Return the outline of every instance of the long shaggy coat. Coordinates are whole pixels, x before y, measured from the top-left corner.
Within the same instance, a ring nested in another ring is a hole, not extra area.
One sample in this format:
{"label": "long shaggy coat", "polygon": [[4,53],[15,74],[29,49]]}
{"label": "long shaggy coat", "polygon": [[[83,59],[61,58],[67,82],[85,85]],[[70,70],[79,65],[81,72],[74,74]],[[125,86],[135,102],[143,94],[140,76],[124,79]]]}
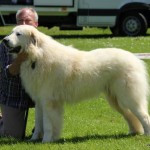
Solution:
{"label": "long shaggy coat", "polygon": [[31,140],[36,140],[42,138],[44,142],[51,142],[57,140],[60,136],[63,117],[63,106],[64,102],[75,102],[89,99],[99,96],[102,91],[105,95],[110,105],[123,115],[129,126],[129,133],[134,134],[143,133],[149,136],[150,132],[150,118],[148,112],[148,103],[147,99],[149,88],[146,68],[144,63],[131,53],[122,49],[112,48],[107,48],[97,49],[86,52],[61,44],[50,37],[42,33],[33,27],[25,25],[14,27],[12,34],[4,38],[5,44],[10,47],[10,52],[20,52],[25,52],[29,54],[27,60],[22,63],[20,73],[23,85],[36,104],[35,108],[36,112],[35,130]]}

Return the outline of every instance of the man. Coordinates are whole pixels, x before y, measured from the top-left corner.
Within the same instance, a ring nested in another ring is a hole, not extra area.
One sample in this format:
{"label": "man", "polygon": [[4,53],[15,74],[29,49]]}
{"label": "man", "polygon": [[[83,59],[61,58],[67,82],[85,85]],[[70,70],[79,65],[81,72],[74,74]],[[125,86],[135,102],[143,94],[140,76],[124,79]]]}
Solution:
{"label": "man", "polygon": [[[31,103],[31,99],[29,97],[25,92],[24,88],[21,85],[21,81],[19,77],[19,72],[21,63],[25,60],[27,56],[26,55],[25,53],[19,54],[16,59],[13,59],[11,55],[9,53],[8,55],[8,50],[3,43],[1,43],[0,48],[0,61],[1,65],[0,84],[0,105],[1,109],[2,117],[0,125],[0,136],[11,136],[15,138],[21,139],[24,138],[25,134],[26,116],[26,114]],[[30,25],[36,27],[38,26],[38,16],[36,12],[33,8],[24,8],[17,11],[16,16],[17,25],[23,25],[25,24]]]}

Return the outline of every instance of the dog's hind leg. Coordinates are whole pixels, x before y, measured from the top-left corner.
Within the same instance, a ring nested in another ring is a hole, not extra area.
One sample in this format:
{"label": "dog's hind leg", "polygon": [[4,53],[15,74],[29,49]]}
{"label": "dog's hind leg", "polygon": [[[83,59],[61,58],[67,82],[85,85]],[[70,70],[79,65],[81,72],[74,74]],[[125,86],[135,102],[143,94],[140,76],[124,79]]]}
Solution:
{"label": "dog's hind leg", "polygon": [[[117,96],[118,104],[123,111],[124,113],[125,118],[128,120],[129,124],[129,126],[133,126],[133,130],[131,127],[131,132],[137,132],[139,127],[140,130],[140,124],[141,124],[144,130],[144,134],[149,135],[150,135],[150,117],[148,111],[148,103],[146,94],[143,92],[144,93],[137,92],[135,87],[133,88],[129,89],[123,88],[125,89],[121,91],[123,92],[118,91]],[[126,111],[126,110],[130,110],[131,111]],[[141,90],[142,92],[142,89]]]}
{"label": "dog's hind leg", "polygon": [[[132,83],[136,84],[136,85],[130,85],[130,83],[128,83],[128,86],[117,92],[117,99],[118,99],[118,103],[121,109],[122,108],[122,110],[126,110],[129,109],[132,112],[133,115],[131,115],[131,113],[129,114],[129,113],[127,113],[126,111],[124,111],[126,113],[126,119],[128,117],[128,119],[131,122],[132,125],[134,123],[135,125],[137,124],[137,121],[136,121],[136,124],[134,122],[135,119],[134,119],[135,117],[133,118],[133,116],[136,116],[137,119],[138,119],[142,125],[142,126],[144,130],[144,133],[145,135],[150,135],[150,117],[148,112],[148,100],[147,100],[147,92],[148,91],[146,87],[144,88],[144,86],[142,85],[142,83],[141,83],[137,85],[138,81],[137,79],[135,82]],[[134,119],[133,122],[132,119]],[[136,128],[136,126],[133,127]],[[142,90],[144,89],[145,91]]]}
{"label": "dog's hind leg", "polygon": [[130,111],[130,110],[127,109],[123,110],[123,115],[128,124],[129,128],[129,134],[133,135],[140,134],[144,134],[143,126],[142,125],[138,118]]}
{"label": "dog's hind leg", "polygon": [[114,96],[107,95],[107,99],[109,103],[112,107],[113,108],[118,111],[122,116],[123,114],[124,119],[127,121],[129,129],[129,134],[135,135],[136,134],[143,134],[144,131],[143,130],[142,124],[140,122],[134,114],[128,109],[122,109],[119,105],[116,97]]}
{"label": "dog's hind leg", "polygon": [[44,134],[42,142],[44,143],[48,142],[52,142],[58,140],[60,137],[61,129],[62,129],[63,113],[63,103],[62,103],[55,101],[49,101],[42,105],[44,106],[43,113],[43,120]]}
{"label": "dog's hind leg", "polygon": [[144,105],[144,100],[143,103],[139,104],[136,104],[136,108],[134,103],[135,102],[131,101],[129,106],[128,107],[132,113],[136,116],[141,123],[143,127],[144,131],[145,136],[146,135],[150,135],[150,117],[148,111],[148,109],[146,105]]}

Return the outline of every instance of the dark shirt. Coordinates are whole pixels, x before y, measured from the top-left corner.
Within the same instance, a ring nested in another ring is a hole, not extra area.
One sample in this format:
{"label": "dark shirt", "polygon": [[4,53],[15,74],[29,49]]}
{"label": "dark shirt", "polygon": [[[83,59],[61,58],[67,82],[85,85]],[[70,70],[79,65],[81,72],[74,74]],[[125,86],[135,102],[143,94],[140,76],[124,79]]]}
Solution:
{"label": "dark shirt", "polygon": [[28,109],[26,108],[30,107],[30,103],[32,106],[33,104],[30,98],[26,93],[24,89],[21,84],[21,80],[19,76],[20,75],[13,76],[10,74],[7,67],[10,65],[13,60],[12,55],[11,56],[8,52],[8,50],[1,42],[0,47],[0,63],[1,67],[0,76],[0,104],[1,104],[12,107],[20,109]]}

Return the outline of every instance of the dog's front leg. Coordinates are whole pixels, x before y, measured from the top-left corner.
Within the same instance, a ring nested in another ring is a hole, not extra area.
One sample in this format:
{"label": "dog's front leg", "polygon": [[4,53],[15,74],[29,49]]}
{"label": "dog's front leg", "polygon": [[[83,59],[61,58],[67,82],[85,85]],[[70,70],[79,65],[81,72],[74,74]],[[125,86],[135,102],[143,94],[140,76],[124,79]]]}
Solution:
{"label": "dog's front leg", "polygon": [[42,120],[43,117],[42,108],[38,102],[37,102],[35,106],[35,129],[31,139],[29,140],[33,141],[41,139],[43,136],[43,118]]}
{"label": "dog's front leg", "polygon": [[63,103],[62,103],[55,101],[51,101],[53,102],[49,102],[45,104],[45,107],[43,104],[43,126],[44,132],[43,141],[42,141],[43,143],[56,141],[57,140],[59,139],[61,130],[62,128],[63,112]]}

